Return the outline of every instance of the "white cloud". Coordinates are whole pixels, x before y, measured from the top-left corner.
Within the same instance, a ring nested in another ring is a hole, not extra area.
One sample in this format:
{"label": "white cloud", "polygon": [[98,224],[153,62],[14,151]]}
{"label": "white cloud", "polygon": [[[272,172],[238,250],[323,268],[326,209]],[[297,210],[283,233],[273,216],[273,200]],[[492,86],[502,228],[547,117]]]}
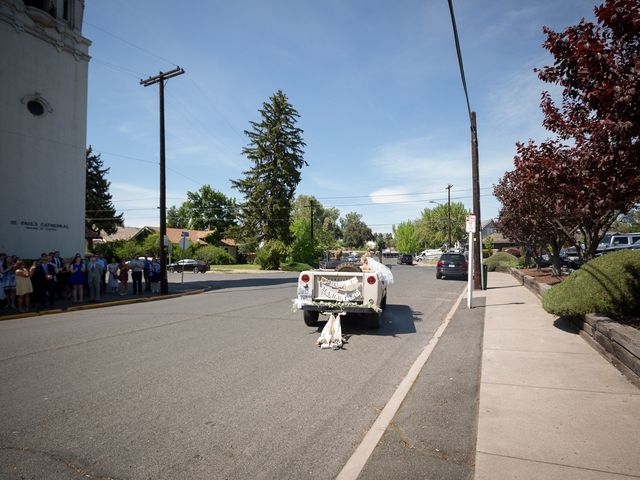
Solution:
{"label": "white cloud", "polygon": [[392,202],[396,203],[403,202],[409,202],[416,199],[406,193],[411,193],[404,188],[386,187],[375,191],[370,194],[370,198],[373,203],[380,204]]}
{"label": "white cloud", "polygon": [[398,179],[404,182],[403,192],[433,192],[435,197],[444,193],[447,183],[456,183],[460,185],[470,186],[470,144],[457,141],[447,144],[443,137],[427,136],[382,145],[375,149],[371,162],[374,166],[375,171],[380,171],[385,181]]}

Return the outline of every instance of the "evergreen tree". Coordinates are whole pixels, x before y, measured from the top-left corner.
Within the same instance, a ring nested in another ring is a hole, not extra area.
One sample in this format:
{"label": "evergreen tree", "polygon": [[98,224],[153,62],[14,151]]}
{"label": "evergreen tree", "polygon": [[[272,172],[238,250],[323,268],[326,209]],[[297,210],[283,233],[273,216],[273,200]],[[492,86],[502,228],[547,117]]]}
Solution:
{"label": "evergreen tree", "polygon": [[106,180],[106,176],[111,168],[105,168],[99,154],[93,154],[91,145],[86,151],[86,189],[85,212],[85,222],[86,228],[98,234],[103,230],[108,234],[112,234],[116,232],[118,226],[122,226],[124,222],[122,213],[117,216],[115,208],[112,203],[112,197],[109,191],[110,182]]}
{"label": "evergreen tree", "polygon": [[249,139],[249,145],[243,149],[243,153],[253,164],[251,168],[243,173],[245,177],[238,180],[232,180],[232,185],[244,195],[244,202],[241,206],[241,216],[245,236],[259,240],[280,240],[288,243],[290,235],[291,202],[294,198],[295,190],[301,178],[300,169],[307,164],[303,157],[305,144],[302,138],[303,130],[296,127],[298,113],[281,90],[278,90],[259,111],[262,117],[260,122],[250,122],[252,129],[244,131]]}

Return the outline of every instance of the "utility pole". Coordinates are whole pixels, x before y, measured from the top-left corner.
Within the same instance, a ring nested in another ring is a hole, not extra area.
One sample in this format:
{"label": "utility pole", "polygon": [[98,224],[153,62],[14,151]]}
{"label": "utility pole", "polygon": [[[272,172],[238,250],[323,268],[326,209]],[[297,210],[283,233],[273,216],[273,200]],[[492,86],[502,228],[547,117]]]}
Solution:
{"label": "utility pole", "polygon": [[167,272],[166,268],[167,264],[167,253],[165,244],[166,230],[166,186],[165,163],[165,136],[164,113],[164,82],[169,79],[185,73],[182,68],[178,67],[168,72],[160,72],[157,76],[150,77],[145,80],[140,79],[140,84],[145,87],[159,83],[159,89],[160,129],[160,225],[160,260],[161,270],[160,274],[161,288],[160,294],[164,295],[168,294],[168,289]]}
{"label": "utility pole", "polygon": [[479,164],[478,143],[476,117],[476,113],[474,110],[471,114],[471,136],[472,158],[472,174],[473,196],[473,208],[476,220],[476,226],[474,236],[474,242],[475,248],[473,254],[474,264],[473,275],[474,289],[481,289],[481,276],[484,273],[481,271],[482,265],[481,260],[482,246],[479,240],[481,234],[480,230],[481,226],[480,198],[479,175]]}
{"label": "utility pole", "polygon": [[448,184],[447,188],[448,192],[448,204],[447,202],[448,208],[448,248],[451,249],[452,247],[451,225],[451,196],[450,196],[452,185]]}
{"label": "utility pole", "polygon": [[314,207],[314,203],[312,199],[309,206],[310,210],[310,231],[311,241],[313,245],[314,237],[314,217],[313,213]]}
{"label": "utility pole", "polygon": [[462,83],[465,96],[470,123],[471,137],[472,161],[473,201],[473,212],[476,217],[476,226],[473,236],[475,246],[473,253],[470,249],[470,255],[473,255],[473,283],[475,289],[481,289],[480,275],[483,273],[480,271],[481,265],[481,251],[482,247],[479,242],[481,219],[480,207],[478,153],[478,144],[476,118],[476,112],[471,109],[464,70],[460,45],[455,18],[452,0],[448,0],[448,4],[450,12],[456,50]]}

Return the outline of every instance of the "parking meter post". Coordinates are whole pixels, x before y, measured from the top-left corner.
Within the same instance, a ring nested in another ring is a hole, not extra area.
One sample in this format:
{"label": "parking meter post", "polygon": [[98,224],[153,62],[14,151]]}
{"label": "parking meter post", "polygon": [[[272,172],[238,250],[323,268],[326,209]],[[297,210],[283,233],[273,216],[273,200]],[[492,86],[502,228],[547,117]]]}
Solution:
{"label": "parking meter post", "polygon": [[184,265],[181,272],[181,282],[183,285],[184,281]]}

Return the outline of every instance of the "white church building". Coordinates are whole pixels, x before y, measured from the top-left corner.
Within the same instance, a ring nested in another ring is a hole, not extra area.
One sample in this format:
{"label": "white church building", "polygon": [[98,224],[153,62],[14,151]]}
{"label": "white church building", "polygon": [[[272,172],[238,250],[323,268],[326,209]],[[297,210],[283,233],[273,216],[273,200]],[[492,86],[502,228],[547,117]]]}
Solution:
{"label": "white church building", "polygon": [[63,256],[72,256],[75,252],[83,253],[85,238],[85,160],[87,109],[88,52],[91,42],[82,35],[84,0],[0,0],[0,179],[0,252],[34,259],[42,253],[58,249]]}

